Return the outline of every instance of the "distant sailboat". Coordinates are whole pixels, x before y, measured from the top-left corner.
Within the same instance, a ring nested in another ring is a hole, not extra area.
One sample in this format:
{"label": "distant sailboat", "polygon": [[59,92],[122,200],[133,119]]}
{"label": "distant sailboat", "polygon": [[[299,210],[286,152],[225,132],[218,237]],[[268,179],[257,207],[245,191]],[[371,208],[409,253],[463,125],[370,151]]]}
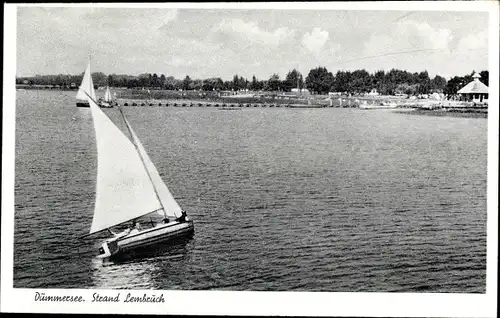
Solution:
{"label": "distant sailboat", "polygon": [[[188,219],[185,213],[173,197],[125,116],[120,106],[118,107],[130,135],[131,140],[121,131],[99,107],[93,98],[87,93],[95,128],[98,158],[96,197],[93,219],[89,235],[107,230],[115,236],[104,241],[99,249],[99,258],[110,258],[121,253],[168,240],[180,236],[186,236],[194,232],[194,226],[193,221]],[[164,218],[162,223],[151,223],[148,228],[141,229],[136,222],[141,216],[159,213]],[[132,227],[119,234],[112,232],[111,227],[124,224],[132,222]]]}
{"label": "distant sailboat", "polygon": [[92,98],[92,99],[96,100],[96,96],[90,70],[90,61],[89,61],[83,77],[82,82],[77,93],[76,98],[77,102],[76,103],[77,107],[89,107],[88,99],[86,93],[85,95],[86,91]]}
{"label": "distant sailboat", "polygon": [[107,86],[105,94],[103,100],[99,102],[101,103],[99,105],[100,107],[109,108],[113,107],[112,102],[112,97],[109,86]]}

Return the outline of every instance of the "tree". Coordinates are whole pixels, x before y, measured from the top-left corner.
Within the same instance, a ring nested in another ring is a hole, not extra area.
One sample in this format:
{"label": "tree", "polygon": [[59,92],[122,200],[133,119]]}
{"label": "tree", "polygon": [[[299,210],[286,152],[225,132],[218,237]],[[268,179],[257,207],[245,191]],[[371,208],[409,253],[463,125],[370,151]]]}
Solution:
{"label": "tree", "polygon": [[357,70],[351,73],[350,90],[357,93],[361,93],[368,92],[371,90],[372,86],[372,78],[368,72],[366,70],[362,69],[363,70]]}
{"label": "tree", "polygon": [[223,81],[222,90],[229,91],[233,90],[234,86],[233,85],[233,81]]}
{"label": "tree", "polygon": [[214,86],[212,84],[209,79],[205,79],[204,81],[203,79],[202,89],[205,91],[210,91],[214,90]]}
{"label": "tree", "polygon": [[233,76],[232,89],[237,90],[241,89],[240,88],[239,78],[237,74],[236,74]]}
{"label": "tree", "polygon": [[192,81],[191,79],[187,74],[182,83],[182,89],[185,90],[190,90],[192,87]]}
{"label": "tree", "polygon": [[159,82],[160,80],[160,86],[163,90],[165,87],[166,78],[164,74],[161,74],[160,78]]}
{"label": "tree", "polygon": [[152,77],[151,74],[147,73],[142,73],[144,74],[140,74],[138,79],[139,85],[139,86],[144,88],[145,87],[150,87],[151,85],[151,81]]}
{"label": "tree", "polygon": [[239,89],[246,89],[247,87],[247,83],[248,81],[241,76],[239,78],[238,84],[239,82],[238,86],[239,84]]}
{"label": "tree", "polygon": [[348,71],[337,71],[333,81],[332,90],[336,91],[337,92],[348,92],[348,93],[352,92],[351,85],[350,86],[351,78],[351,73]]}
{"label": "tree", "polygon": [[385,72],[382,70],[377,70],[373,76],[373,86],[378,90],[376,91],[381,92],[382,90],[382,86],[385,76]]}
{"label": "tree", "polygon": [[474,69],[471,73],[464,76],[463,77],[463,86],[464,86],[469,83],[473,81],[474,80],[473,75],[475,74],[475,70]]}
{"label": "tree", "polygon": [[394,92],[395,93],[411,95],[416,95],[418,90],[419,85],[417,84],[412,84],[404,83],[402,84],[398,84],[395,89]]}
{"label": "tree", "polygon": [[459,90],[462,88],[463,84],[463,78],[458,76],[454,76],[456,77],[451,78],[447,83],[444,90],[444,93],[448,95],[453,95],[457,94],[458,90]]}
{"label": "tree", "polygon": [[192,83],[192,88],[195,90],[201,90],[203,85],[203,81],[199,79],[195,79]]}
{"label": "tree", "polygon": [[252,82],[250,84],[250,90],[255,90],[253,91],[259,90],[259,84],[254,74],[252,77]]}
{"label": "tree", "polygon": [[447,82],[445,78],[438,75],[436,75],[431,81],[431,89],[435,91],[442,92],[444,91],[446,86]]}
{"label": "tree", "polygon": [[112,75],[108,75],[107,80],[107,84],[111,87],[115,86],[114,85],[114,79]]}
{"label": "tree", "polygon": [[280,82],[279,75],[275,73],[274,73],[267,82],[266,89],[266,90],[271,91],[278,91],[280,87]]}
{"label": "tree", "polygon": [[[107,81],[107,77],[104,73],[100,72],[93,72],[92,75],[93,83],[97,86],[105,86]],[[53,82],[52,84],[55,85],[62,85],[64,84],[62,80],[63,77],[59,75],[60,77],[60,79]]]}
{"label": "tree", "polygon": [[291,91],[294,88],[298,88],[302,89],[304,87],[304,83],[303,79],[302,74],[295,69],[291,70],[286,76],[285,81],[283,81],[283,89],[287,91]]}
{"label": "tree", "polygon": [[489,71],[485,70],[479,73],[480,77],[480,81],[486,85],[487,86],[489,86]]}
{"label": "tree", "polygon": [[418,74],[418,87],[417,92],[421,94],[427,94],[430,92],[431,86],[431,82],[427,71],[423,71]]}
{"label": "tree", "polygon": [[224,83],[222,79],[220,78],[210,78],[206,80],[205,79],[203,89],[208,91],[215,90],[219,91],[224,89]]}
{"label": "tree", "polygon": [[174,90],[182,88],[182,81],[180,81],[176,79],[172,76],[168,76],[165,80],[165,88],[168,90]]}
{"label": "tree", "polygon": [[153,87],[159,87],[160,85],[159,79],[156,73],[155,72],[152,76],[151,85]]}
{"label": "tree", "polygon": [[135,88],[140,87],[140,83],[138,79],[136,78],[132,78],[134,79],[124,79],[124,82],[126,82],[126,85],[124,85],[128,88]]}
{"label": "tree", "polygon": [[306,78],[305,83],[306,87],[311,91],[316,93],[323,94],[329,92],[334,84],[334,77],[332,73],[328,71],[325,67],[319,67],[311,70]]}

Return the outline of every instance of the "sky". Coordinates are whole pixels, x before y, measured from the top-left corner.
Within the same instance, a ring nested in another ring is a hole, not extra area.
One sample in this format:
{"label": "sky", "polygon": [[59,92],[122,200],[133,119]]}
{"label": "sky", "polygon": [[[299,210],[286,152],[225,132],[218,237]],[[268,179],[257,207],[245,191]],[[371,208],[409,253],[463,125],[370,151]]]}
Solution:
{"label": "sky", "polygon": [[260,79],[267,79],[275,72],[283,79],[289,71],[295,68],[306,76],[310,69],[320,66],[325,67],[334,74],[339,70],[365,69],[370,72],[395,68],[415,72],[427,70],[432,78],[437,74],[448,78],[468,74],[473,70],[488,70],[488,13],[482,12],[366,10],[362,11],[343,10],[195,9],[153,8],[43,7],[18,7],[17,22],[17,76],[32,76],[38,74],[79,74],[84,71],[90,54],[93,72],[136,75],[143,73],[157,73],[182,79],[187,75],[194,78],[220,77],[229,81],[235,73],[251,80],[253,74]]}

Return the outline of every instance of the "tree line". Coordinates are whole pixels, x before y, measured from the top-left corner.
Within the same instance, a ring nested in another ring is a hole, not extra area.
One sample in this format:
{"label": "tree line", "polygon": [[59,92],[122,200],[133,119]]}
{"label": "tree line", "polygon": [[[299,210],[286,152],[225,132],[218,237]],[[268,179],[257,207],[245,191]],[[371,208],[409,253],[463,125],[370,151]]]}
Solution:
{"label": "tree line", "polygon": [[[288,72],[284,79],[280,79],[279,75],[275,73],[265,80],[257,79],[255,75],[249,80],[238,75],[234,75],[232,80],[223,80],[219,77],[203,79],[193,79],[188,75],[183,79],[177,79],[172,76],[145,73],[137,76],[113,74],[107,75],[101,72],[91,73],[95,87],[108,85],[112,87],[139,88],[177,90],[232,91],[244,90],[261,91],[278,91],[289,92],[295,88],[307,88],[312,94],[325,94],[329,92],[336,92],[350,94],[358,94],[367,93],[375,89],[383,95],[405,94],[409,95],[428,94],[434,92],[444,93],[452,95],[469,82],[473,80],[472,76],[475,71],[463,76],[456,76],[447,81],[444,77],[437,75],[431,79],[427,71],[411,73],[405,70],[393,69],[387,72],[382,69],[371,74],[365,70],[346,71],[340,70],[333,74],[324,67],[318,67],[310,70],[305,79],[301,73],[295,69]],[[83,73],[79,75],[39,75],[32,77],[16,77],[16,84],[43,85],[49,85],[65,87],[78,87],[83,77]],[[488,71],[479,72],[483,83],[488,85]]]}

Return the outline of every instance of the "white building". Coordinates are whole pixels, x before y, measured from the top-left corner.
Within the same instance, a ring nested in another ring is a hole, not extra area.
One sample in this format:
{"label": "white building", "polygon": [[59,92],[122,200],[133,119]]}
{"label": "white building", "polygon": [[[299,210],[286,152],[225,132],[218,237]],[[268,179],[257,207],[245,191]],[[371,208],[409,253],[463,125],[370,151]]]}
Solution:
{"label": "white building", "polygon": [[328,95],[331,96],[340,96],[343,94],[340,92],[329,92]]}
{"label": "white building", "polygon": [[297,93],[310,94],[310,91],[307,89],[303,89],[293,88],[292,87],[291,92]]}
{"label": "white building", "polygon": [[473,76],[474,80],[462,88],[458,92],[464,100],[472,102],[481,103],[488,103],[488,87],[478,79],[481,77],[476,73]]}

